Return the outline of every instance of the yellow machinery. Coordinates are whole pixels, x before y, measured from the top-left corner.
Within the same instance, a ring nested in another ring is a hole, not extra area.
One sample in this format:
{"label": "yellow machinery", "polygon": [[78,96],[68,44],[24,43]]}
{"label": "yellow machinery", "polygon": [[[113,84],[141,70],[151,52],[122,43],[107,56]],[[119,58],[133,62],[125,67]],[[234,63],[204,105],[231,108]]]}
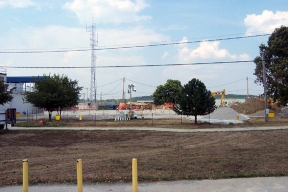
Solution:
{"label": "yellow machinery", "polygon": [[146,109],[152,110],[152,104],[143,104],[141,107],[141,109],[142,111]]}
{"label": "yellow machinery", "polygon": [[[269,106],[270,104],[270,107],[273,107],[274,103],[274,99],[272,98],[267,98],[267,102]],[[263,97],[261,98],[257,98],[260,99],[261,101],[265,101],[265,98]],[[278,102],[277,99],[276,102]]]}
{"label": "yellow machinery", "polygon": [[224,101],[226,93],[226,90],[224,89],[221,91],[212,92],[211,95],[212,96],[220,95],[221,93],[221,98],[219,107],[223,107],[224,105]]}

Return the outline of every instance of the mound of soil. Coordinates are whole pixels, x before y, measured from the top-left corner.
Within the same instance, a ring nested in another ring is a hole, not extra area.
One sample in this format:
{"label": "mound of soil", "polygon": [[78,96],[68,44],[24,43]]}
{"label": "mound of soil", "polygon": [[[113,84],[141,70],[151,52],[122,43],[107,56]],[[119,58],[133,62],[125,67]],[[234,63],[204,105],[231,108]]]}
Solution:
{"label": "mound of soil", "polygon": [[246,114],[252,114],[265,109],[265,102],[260,100],[256,98],[249,98],[243,103],[236,103],[230,106],[233,109],[239,113]]}

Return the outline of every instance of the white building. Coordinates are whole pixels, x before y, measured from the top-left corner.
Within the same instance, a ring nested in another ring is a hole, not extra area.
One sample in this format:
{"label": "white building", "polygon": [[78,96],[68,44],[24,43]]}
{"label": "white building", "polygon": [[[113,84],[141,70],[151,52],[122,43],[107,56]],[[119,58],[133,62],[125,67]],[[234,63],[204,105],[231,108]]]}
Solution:
{"label": "white building", "polygon": [[8,91],[10,91],[13,98],[11,102],[9,102],[4,105],[0,105],[0,109],[15,108],[16,108],[16,113],[21,114],[19,115],[33,114],[43,112],[43,109],[41,109],[32,105],[33,104],[26,102],[24,96],[25,92],[28,92],[33,91],[33,86],[34,84],[33,77],[24,76],[14,77],[7,77],[7,74],[3,73],[0,73],[0,80],[2,80],[8,84],[7,92]]}

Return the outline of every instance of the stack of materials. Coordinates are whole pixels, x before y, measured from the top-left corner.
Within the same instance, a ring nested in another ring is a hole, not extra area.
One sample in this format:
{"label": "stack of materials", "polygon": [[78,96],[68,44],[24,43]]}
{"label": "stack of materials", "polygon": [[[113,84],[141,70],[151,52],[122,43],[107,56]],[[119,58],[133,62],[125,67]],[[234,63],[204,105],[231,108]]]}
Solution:
{"label": "stack of materials", "polygon": [[228,107],[219,107],[213,112],[200,118],[199,117],[199,121],[205,122],[216,123],[224,124],[235,123],[242,123],[250,118],[245,115],[239,113],[233,109]]}

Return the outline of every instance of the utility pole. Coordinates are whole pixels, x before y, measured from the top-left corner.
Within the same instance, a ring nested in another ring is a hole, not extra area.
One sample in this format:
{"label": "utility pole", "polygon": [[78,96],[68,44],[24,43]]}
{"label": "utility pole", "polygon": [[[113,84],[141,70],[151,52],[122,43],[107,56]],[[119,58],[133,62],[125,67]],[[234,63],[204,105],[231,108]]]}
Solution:
{"label": "utility pole", "polygon": [[123,78],[122,89],[122,103],[124,103],[125,95],[124,87],[125,81],[125,77]]}
{"label": "utility pole", "polygon": [[268,121],[267,106],[267,97],[266,82],[267,84],[266,79],[266,70],[264,58],[264,51],[261,51],[262,66],[263,70],[263,79],[264,93],[265,109],[264,114],[265,112],[265,123],[269,122]]}
{"label": "utility pole", "polygon": [[130,95],[130,110],[132,110],[132,102],[131,104],[132,91],[136,92],[135,85],[133,84],[129,85],[128,86],[128,92]]}
{"label": "utility pole", "polygon": [[249,98],[249,94],[248,81],[248,75],[247,77],[247,100]]}
{"label": "utility pole", "polygon": [[91,55],[91,74],[90,91],[90,99],[91,105],[95,103],[96,108],[97,106],[96,89],[96,58],[97,58],[94,52],[95,48],[98,44],[98,34],[97,37],[96,41],[95,39],[95,32],[96,26],[93,22],[95,21],[92,21],[92,25],[89,27],[87,28],[86,26],[86,31],[89,32],[90,32],[90,37]]}
{"label": "utility pole", "polygon": [[88,88],[83,88],[86,89],[86,93],[85,104],[87,102],[88,104]]}
{"label": "utility pole", "polygon": [[101,91],[100,98],[100,104],[102,107],[102,93]]}
{"label": "utility pole", "polygon": [[85,104],[85,97],[86,99],[85,95],[86,97],[85,93],[81,94],[83,95],[84,106]]}

